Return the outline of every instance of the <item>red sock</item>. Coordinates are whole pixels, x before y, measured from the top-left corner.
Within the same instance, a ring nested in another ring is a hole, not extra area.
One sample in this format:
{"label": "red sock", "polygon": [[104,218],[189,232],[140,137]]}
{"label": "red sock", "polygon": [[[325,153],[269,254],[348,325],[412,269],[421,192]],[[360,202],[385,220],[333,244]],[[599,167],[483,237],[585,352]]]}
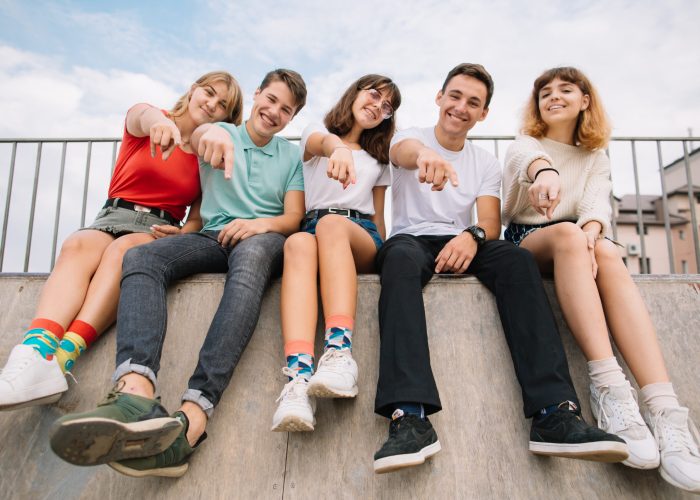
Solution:
{"label": "red sock", "polygon": [[31,323],[28,330],[35,329],[42,329],[50,331],[53,334],[60,340],[64,334],[64,330],[62,326],[56,322],[48,319],[42,318],[35,318]]}
{"label": "red sock", "polygon": [[95,341],[98,336],[97,332],[93,326],[83,321],[79,320],[74,320],[67,329],[67,331],[72,332],[78,335],[85,340],[85,342],[88,347]]}

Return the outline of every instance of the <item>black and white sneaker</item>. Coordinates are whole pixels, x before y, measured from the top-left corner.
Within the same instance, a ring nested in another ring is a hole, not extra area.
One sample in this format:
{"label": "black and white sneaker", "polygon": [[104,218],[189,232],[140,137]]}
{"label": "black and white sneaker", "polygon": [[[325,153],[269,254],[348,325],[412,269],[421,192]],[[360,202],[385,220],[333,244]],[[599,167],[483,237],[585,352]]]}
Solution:
{"label": "black and white sneaker", "polygon": [[410,414],[404,415],[403,410],[396,410],[392,416],[388,439],[374,455],[374,473],[384,473],[407,467],[418,465],[424,463],[426,459],[438,453],[441,449],[436,432],[427,418],[424,420],[417,416]]}
{"label": "black and white sneaker", "polygon": [[623,439],[586,423],[580,415],[580,411],[573,402],[565,401],[552,413],[541,419],[533,419],[530,435],[529,450],[534,454],[555,456],[580,459],[603,462],[620,462],[627,459],[629,455],[628,447]]}

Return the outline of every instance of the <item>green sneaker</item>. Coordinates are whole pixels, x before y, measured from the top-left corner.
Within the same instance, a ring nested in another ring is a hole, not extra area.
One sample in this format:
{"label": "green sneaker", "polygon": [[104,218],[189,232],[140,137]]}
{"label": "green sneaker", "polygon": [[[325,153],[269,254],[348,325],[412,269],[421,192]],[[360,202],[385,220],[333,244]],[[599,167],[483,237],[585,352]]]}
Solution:
{"label": "green sneaker", "polygon": [[163,477],[180,477],[185,474],[188,468],[188,458],[208,436],[205,431],[194,446],[190,446],[186,436],[189,425],[186,415],[182,411],[177,411],[172,416],[182,422],[182,431],[168,449],[156,455],[139,458],[118,461],[109,463],[110,467],[127,476],[136,477],[158,476]]}
{"label": "green sneaker", "polygon": [[75,414],[68,414],[56,421],[50,433],[50,444],[53,451],[62,459],[76,465],[96,465],[120,460],[157,454],[168,448],[178,436],[182,428],[181,420],[170,417],[158,399],[151,399],[131,394],[118,392],[115,387],[94,411]]}

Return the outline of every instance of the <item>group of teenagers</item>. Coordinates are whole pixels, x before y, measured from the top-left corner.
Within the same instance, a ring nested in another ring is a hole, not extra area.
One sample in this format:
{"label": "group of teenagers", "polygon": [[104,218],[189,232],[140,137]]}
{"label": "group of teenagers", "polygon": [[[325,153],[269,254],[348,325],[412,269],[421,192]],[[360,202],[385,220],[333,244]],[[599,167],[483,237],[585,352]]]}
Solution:
{"label": "group of teenagers", "polygon": [[[351,84],[320,124],[305,128],[299,146],[277,136],[306,103],[306,86],[300,74],[283,68],[269,72],[255,92],[249,120],[242,122],[242,93],[235,79],[227,72],[212,72],[200,77],[169,111],[138,103],[127,112],[123,140],[106,202],[93,224],[68,237],[42,292],[35,317],[0,374],[0,410],[56,402],[68,388],[65,375],[94,340],[117,320],[115,387],[93,411],[62,416],[51,429],[50,446],[59,457],[78,465],[106,464],[128,476],[181,476],[187,471],[189,457],[207,436],[205,429],[256,326],[265,288],[282,270],[281,323],[287,377],[271,422],[273,431],[313,431],[315,398],[355,398],[359,369],[352,356],[358,273],[379,273],[382,282],[379,301],[380,357],[375,412],[390,419],[388,438],[374,456],[374,470],[380,473],[420,464],[442,449],[428,416],[442,409],[431,367],[423,288],[435,273],[474,274],[494,295],[522,395],[524,416],[532,419],[529,448],[532,453],[625,464],[639,469],[659,468],[664,479],[678,488],[700,493],[700,459],[697,430],[673,390],[647,309],[611,239],[610,166],[605,149],[611,131],[599,95],[584,74],[571,66],[549,69],[535,80],[524,114],[522,133],[508,148],[503,172],[496,157],[467,140],[469,130],[487,117],[495,85],[483,65],[463,63],[450,70],[435,98],[439,113],[435,126],[395,130],[396,111],[402,102],[399,88],[390,78],[370,73]],[[202,272],[226,273],[224,290],[178,410],[170,415],[155,394],[167,321],[166,292],[172,282]],[[587,360],[594,426],[584,422],[540,272],[553,273],[556,294],[566,321]],[[614,356],[609,332],[642,391],[643,418],[635,391]],[[324,350],[318,361],[314,352],[319,290],[325,322]],[[384,217],[385,192],[391,186],[392,236],[386,240]]]}

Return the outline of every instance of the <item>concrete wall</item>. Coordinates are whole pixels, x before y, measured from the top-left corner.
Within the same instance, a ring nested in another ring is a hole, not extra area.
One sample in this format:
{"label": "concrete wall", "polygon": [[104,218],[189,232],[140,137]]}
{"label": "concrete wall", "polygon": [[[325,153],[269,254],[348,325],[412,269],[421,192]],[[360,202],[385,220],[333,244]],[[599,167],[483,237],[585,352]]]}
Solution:
{"label": "concrete wall", "polygon": [[[373,475],[371,457],[387,436],[387,421],[373,414],[379,343],[376,313],[379,285],[377,276],[361,277],[354,354],[360,368],[360,395],[354,400],[322,400],[318,406],[315,433],[274,433],[269,431],[277,397],[284,383],[282,345],[278,321],[279,283],[267,292],[258,328],[209,427],[209,438],[192,458],[190,470],[182,479],[135,479],[122,476],[105,466],[81,468],[64,463],[49,450],[47,435],[52,421],[66,412],[89,410],[108,392],[113,364],[115,331],[109,331],[79,362],[74,373],[77,381],[56,405],[0,413],[0,498],[292,498],[636,498],[693,498],[666,484],[655,471],[639,471],[622,466],[534,456],[527,451],[529,424],[521,415],[522,402],[492,297],[474,278],[441,277],[428,285],[424,293],[430,327],[431,355],[444,409],[432,418],[444,450],[423,466],[387,475]],[[698,421],[700,413],[700,335],[700,276],[675,278],[635,277],[652,313],[677,392]],[[175,285],[169,293],[170,320],[160,376],[164,405],[173,410],[195,364],[199,346],[224,286],[220,275],[199,275]],[[38,293],[46,276],[0,275],[0,358],[2,364],[31,318]],[[561,330],[585,416],[590,417],[585,362],[565,328]]]}

